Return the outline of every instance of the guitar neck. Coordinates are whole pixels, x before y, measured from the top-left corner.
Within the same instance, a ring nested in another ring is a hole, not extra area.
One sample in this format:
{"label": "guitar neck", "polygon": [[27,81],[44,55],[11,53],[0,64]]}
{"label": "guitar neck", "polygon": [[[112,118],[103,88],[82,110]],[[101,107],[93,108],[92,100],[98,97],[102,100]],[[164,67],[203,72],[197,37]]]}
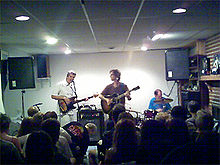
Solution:
{"label": "guitar neck", "polygon": [[[125,97],[125,93],[122,94],[116,97],[117,99],[121,99],[121,98]],[[131,89],[131,90],[128,91],[130,92],[135,91],[133,90],[135,89]]]}
{"label": "guitar neck", "polygon": [[[82,101],[86,101],[87,98],[86,98],[82,99],[74,101],[74,103],[78,103]],[[94,96],[90,96],[89,98],[88,96],[88,99],[94,98],[92,97]]]}

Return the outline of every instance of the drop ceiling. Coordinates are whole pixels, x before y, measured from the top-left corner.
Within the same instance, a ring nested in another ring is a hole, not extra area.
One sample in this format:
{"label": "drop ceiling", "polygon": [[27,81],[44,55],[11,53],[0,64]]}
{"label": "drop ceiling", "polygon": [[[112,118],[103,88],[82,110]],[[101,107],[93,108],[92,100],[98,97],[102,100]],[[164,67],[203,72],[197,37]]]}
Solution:
{"label": "drop ceiling", "polygon": [[[147,46],[149,50],[168,49],[166,48],[183,47],[198,39],[205,39],[220,32],[220,1],[210,0],[211,1],[199,0],[166,0],[162,1],[154,0],[131,0],[127,1],[123,0],[68,0],[62,1],[54,0],[34,1],[17,0],[13,1],[1,1],[0,38],[0,46],[9,50],[15,50],[29,54],[47,54],[51,55],[58,54],[64,54],[64,50],[68,47],[72,50],[72,54],[116,52],[139,51],[142,45]],[[57,37],[58,43],[54,45],[49,45],[45,43],[45,36]],[[151,41],[154,32],[159,33],[167,34],[168,38],[162,38],[156,41]],[[30,21],[21,22],[14,20],[17,15],[29,15]],[[172,10],[179,7],[187,8],[187,12],[182,14],[173,14]]]}

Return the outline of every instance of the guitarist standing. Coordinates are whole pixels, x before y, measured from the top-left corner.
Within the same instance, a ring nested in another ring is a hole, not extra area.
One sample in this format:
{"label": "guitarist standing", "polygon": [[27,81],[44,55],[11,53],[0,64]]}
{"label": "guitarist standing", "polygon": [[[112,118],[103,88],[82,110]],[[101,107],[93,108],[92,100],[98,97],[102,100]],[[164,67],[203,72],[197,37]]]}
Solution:
{"label": "guitarist standing", "polygon": [[[120,78],[121,74],[119,70],[117,69],[113,69],[108,73],[110,73],[110,77],[113,82],[113,83],[106,86],[104,90],[103,90],[101,94],[99,94],[99,98],[102,100],[101,105],[102,103],[102,108],[104,112],[109,114],[115,103],[114,104],[113,102],[114,98],[110,96],[125,94],[124,95],[125,97],[121,97],[116,103],[120,103],[124,105],[125,105],[125,99],[126,96],[128,100],[131,100],[130,93],[128,88],[126,84],[120,82]],[[109,109],[108,107],[109,105]],[[108,97],[109,96],[111,97]]]}
{"label": "guitarist standing", "polygon": [[[74,84],[74,80],[76,76],[76,73],[72,70],[68,71],[68,72],[65,80],[59,83],[54,92],[51,96],[51,98],[59,101],[59,100],[63,100],[66,104],[67,105],[71,105],[72,102],[76,101],[76,97],[77,97],[75,88]],[[70,118],[70,122],[72,121],[71,117],[73,116],[73,112],[69,111],[68,114]],[[59,113],[59,118],[63,117],[63,114],[60,110]],[[73,106],[72,109],[74,108]]]}

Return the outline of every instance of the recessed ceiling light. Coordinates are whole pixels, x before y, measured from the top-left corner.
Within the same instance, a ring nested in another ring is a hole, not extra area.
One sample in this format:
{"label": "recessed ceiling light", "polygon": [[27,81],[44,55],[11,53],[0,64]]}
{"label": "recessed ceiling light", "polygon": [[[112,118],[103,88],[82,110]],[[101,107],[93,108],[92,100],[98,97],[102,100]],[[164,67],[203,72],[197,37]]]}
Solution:
{"label": "recessed ceiling light", "polygon": [[57,43],[58,39],[52,37],[48,37],[46,40],[46,43],[52,45]]}
{"label": "recessed ceiling light", "polygon": [[23,16],[17,16],[15,19],[18,21],[26,21],[30,19],[30,17],[28,16],[21,15]]}
{"label": "recessed ceiling light", "polygon": [[164,34],[155,34],[157,35],[153,36],[152,41],[155,41],[161,38],[161,36],[162,38]]}
{"label": "recessed ceiling light", "polygon": [[174,9],[173,12],[175,14],[185,13],[186,11],[186,9],[182,8],[176,8],[178,9]]}
{"label": "recessed ceiling light", "polygon": [[146,51],[148,48],[146,46],[142,46],[141,49],[142,51]]}
{"label": "recessed ceiling light", "polygon": [[66,54],[70,54],[71,52],[72,51],[68,48],[67,48],[64,53]]}

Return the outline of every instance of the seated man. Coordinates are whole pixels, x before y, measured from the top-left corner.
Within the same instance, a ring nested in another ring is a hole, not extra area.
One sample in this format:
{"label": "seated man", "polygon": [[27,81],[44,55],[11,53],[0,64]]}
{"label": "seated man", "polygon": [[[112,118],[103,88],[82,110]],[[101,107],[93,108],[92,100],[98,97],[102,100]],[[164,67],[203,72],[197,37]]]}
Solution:
{"label": "seated man", "polygon": [[157,100],[161,100],[165,98],[163,97],[162,96],[162,91],[160,89],[156,89],[154,92],[155,97],[150,100],[150,103],[148,109],[156,110],[158,112],[163,112],[161,111],[165,112],[171,109],[171,107],[169,103],[160,104],[155,102]]}
{"label": "seated man", "polygon": [[71,122],[62,127],[66,130],[69,134],[70,135],[72,140],[72,144],[70,144],[70,147],[74,156],[75,157],[77,162],[75,163],[82,163],[84,155],[86,155],[86,152],[88,148],[90,142],[89,135],[95,134],[97,130],[97,129],[96,125],[92,123],[88,123],[84,126],[78,122]]}

